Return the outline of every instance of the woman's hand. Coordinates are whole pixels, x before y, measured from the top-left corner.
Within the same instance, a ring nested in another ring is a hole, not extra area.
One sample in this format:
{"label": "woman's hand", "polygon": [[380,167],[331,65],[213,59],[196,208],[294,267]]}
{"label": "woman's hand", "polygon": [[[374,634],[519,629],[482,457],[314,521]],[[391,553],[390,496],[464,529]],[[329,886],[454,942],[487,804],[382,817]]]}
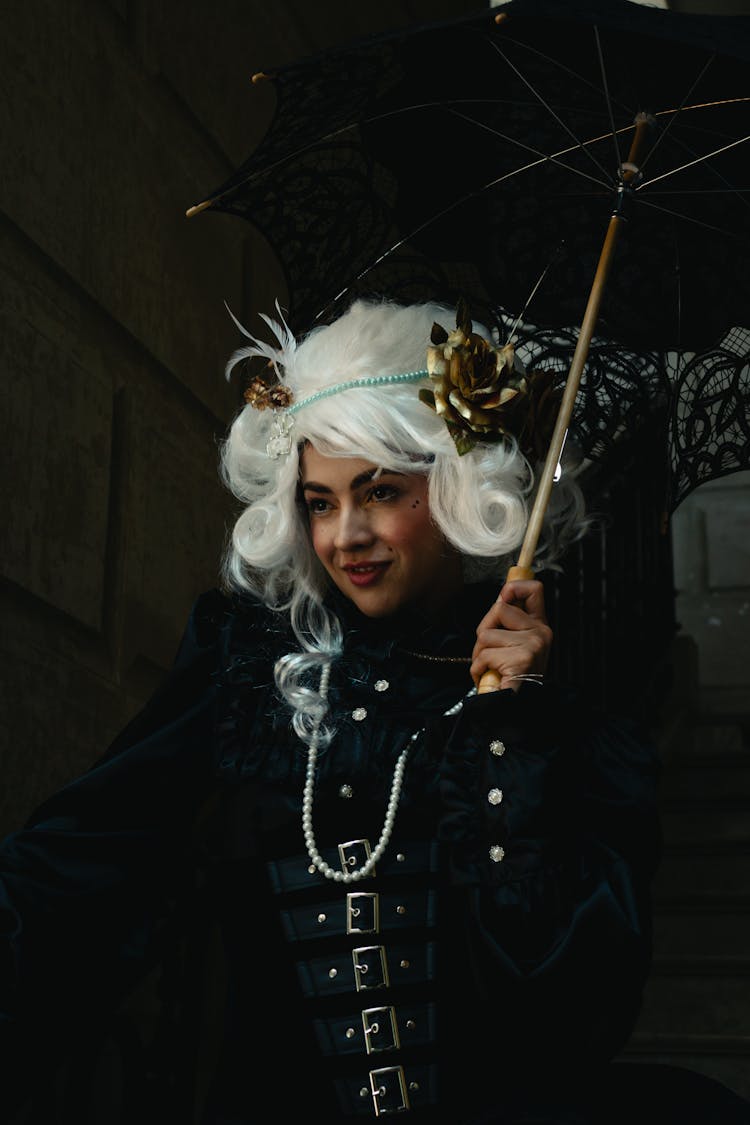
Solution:
{"label": "woman's hand", "polygon": [[471,675],[478,687],[482,674],[491,668],[500,678],[499,689],[510,688],[517,692],[524,681],[520,677],[543,674],[547,665],[553,635],[546,618],[543,585],[540,581],[523,579],[507,582],[503,587],[497,600],[477,627],[477,640],[472,654]]}

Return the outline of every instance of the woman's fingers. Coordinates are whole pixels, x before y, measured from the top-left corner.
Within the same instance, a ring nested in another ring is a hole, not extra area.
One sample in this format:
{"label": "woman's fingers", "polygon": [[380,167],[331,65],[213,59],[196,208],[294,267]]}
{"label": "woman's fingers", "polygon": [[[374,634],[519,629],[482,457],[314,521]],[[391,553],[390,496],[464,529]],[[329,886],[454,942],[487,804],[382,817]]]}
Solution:
{"label": "woman's fingers", "polygon": [[543,585],[535,580],[517,580],[505,584],[499,597],[479,624],[470,673],[477,684],[485,671],[491,669],[499,675],[501,688],[508,687],[518,690],[525,676],[543,674],[547,665],[552,639],[552,632],[546,620]]}

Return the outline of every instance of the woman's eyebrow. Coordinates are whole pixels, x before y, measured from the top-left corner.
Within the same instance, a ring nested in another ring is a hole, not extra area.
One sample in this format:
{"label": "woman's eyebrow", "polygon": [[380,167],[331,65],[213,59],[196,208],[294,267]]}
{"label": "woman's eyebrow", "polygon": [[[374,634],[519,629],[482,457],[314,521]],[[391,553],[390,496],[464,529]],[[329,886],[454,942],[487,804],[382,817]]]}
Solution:
{"label": "woman's eyebrow", "polygon": [[[370,481],[377,475],[379,478],[385,476],[403,476],[403,473],[393,470],[374,468],[365,471],[354,477],[350,483],[350,490],[354,491],[362,485]],[[302,483],[302,487],[303,491],[312,491],[330,494],[333,490],[327,485],[312,481],[307,481]]]}

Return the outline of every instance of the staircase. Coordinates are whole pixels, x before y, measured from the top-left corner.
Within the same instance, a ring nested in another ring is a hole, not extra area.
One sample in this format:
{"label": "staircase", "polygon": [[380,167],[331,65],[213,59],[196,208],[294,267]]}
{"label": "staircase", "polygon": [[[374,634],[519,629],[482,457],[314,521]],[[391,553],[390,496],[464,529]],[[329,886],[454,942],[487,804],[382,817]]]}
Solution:
{"label": "staircase", "polygon": [[682,706],[667,723],[662,744],[661,810],[665,851],[653,886],[654,924],[654,963],[644,996],[643,1012],[622,1058],[682,1066],[711,1076],[750,1100],[750,716],[694,714],[683,693]]}

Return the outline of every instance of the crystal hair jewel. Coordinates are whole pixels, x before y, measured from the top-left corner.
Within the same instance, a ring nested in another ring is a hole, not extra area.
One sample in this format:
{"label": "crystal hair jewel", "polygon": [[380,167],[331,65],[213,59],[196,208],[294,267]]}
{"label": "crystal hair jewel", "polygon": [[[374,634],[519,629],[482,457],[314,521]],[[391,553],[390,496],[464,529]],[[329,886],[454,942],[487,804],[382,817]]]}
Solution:
{"label": "crystal hair jewel", "polygon": [[[354,388],[373,388],[420,381],[428,376],[426,368],[409,372],[378,376],[371,376],[339,383],[322,389],[294,403],[290,389],[280,384],[276,385],[289,397],[283,408],[275,410],[269,438],[266,447],[267,455],[273,459],[289,455],[292,447],[293,415],[303,408],[323,399]],[[246,399],[255,409],[263,409],[269,404],[267,400],[277,386],[268,386],[269,394],[261,396],[261,403],[252,400],[246,391]]]}

